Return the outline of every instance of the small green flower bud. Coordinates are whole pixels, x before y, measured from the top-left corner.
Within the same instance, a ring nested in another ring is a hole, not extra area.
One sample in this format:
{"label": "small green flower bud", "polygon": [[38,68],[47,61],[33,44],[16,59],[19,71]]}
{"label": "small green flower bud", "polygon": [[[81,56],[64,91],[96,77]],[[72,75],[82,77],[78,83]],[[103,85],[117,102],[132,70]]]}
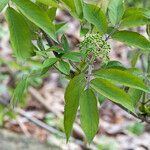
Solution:
{"label": "small green flower bud", "polygon": [[111,49],[109,44],[105,41],[101,35],[97,34],[88,34],[84,37],[86,38],[81,42],[79,47],[82,53],[87,55],[86,56],[86,57],[88,61],[89,55],[93,55],[93,58],[100,58],[102,61],[102,63],[107,63],[109,60],[109,53]]}

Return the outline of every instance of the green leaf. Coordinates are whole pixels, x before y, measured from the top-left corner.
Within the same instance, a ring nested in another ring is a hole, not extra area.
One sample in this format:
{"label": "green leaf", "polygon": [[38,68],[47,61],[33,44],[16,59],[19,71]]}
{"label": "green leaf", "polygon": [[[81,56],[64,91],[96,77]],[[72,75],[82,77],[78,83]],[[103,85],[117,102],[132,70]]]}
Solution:
{"label": "green leaf", "polygon": [[64,54],[64,51],[58,47],[57,46],[53,46],[49,48],[45,51],[50,52],[48,51],[52,52],[52,51],[56,52],[60,54]]}
{"label": "green leaf", "polygon": [[28,82],[28,78],[27,77],[23,77],[23,78],[17,85],[16,90],[15,88],[14,93],[12,97],[11,102],[12,106],[15,107],[18,102],[18,100],[19,102],[21,98],[22,98],[27,86]]}
{"label": "green leaf", "polygon": [[107,34],[111,34],[115,31],[116,31],[115,27],[109,26],[108,26],[107,30]]}
{"label": "green leaf", "polygon": [[122,64],[118,61],[109,61],[106,65],[105,63],[103,67],[102,65],[102,68],[107,69],[113,68],[113,69],[126,70],[126,68],[122,65],[124,64]]}
{"label": "green leaf", "polygon": [[110,0],[109,4],[108,5],[108,15],[111,22],[113,26],[114,26],[119,23],[122,18],[122,17],[124,13],[124,0]]}
{"label": "green leaf", "polygon": [[0,0],[0,13],[4,8],[7,4],[8,4],[9,0]]}
{"label": "green leaf", "polygon": [[136,123],[131,123],[127,126],[127,130],[131,133],[136,136],[140,136],[144,134],[143,133],[145,132],[145,127],[143,123],[139,122],[134,122]]}
{"label": "green leaf", "polygon": [[83,13],[82,2],[81,1],[83,0],[74,0],[74,4],[76,9],[76,13],[79,18],[82,18],[83,17]]}
{"label": "green leaf", "polygon": [[71,74],[70,73],[70,66],[67,62],[63,61],[59,61],[58,68],[61,72],[67,75]]}
{"label": "green leaf", "polygon": [[64,33],[67,29],[68,28],[68,24],[65,22],[63,23],[55,24],[56,32],[57,36],[59,34],[64,34]]}
{"label": "green leaf", "polygon": [[100,33],[106,33],[107,31],[107,20],[105,15],[100,8],[94,5],[84,3],[83,6],[83,11],[84,17],[88,22],[92,24],[97,28]]}
{"label": "green leaf", "polygon": [[133,51],[131,58],[131,66],[134,67],[135,67],[138,60],[141,54],[142,54],[141,51],[137,50],[138,51]]}
{"label": "green leaf", "polygon": [[122,28],[127,27],[125,28],[134,27],[141,26],[147,24],[149,24],[150,22],[150,11],[143,8],[129,8],[128,10],[127,8],[124,14],[122,22],[120,27]]}
{"label": "green leaf", "polygon": [[133,15],[128,17],[127,17],[122,20],[120,26],[120,28],[131,28],[145,25],[146,24],[150,24],[150,18],[146,18],[145,16],[141,15]]}
{"label": "green leaf", "polygon": [[42,37],[38,37],[37,42],[37,46],[39,47],[40,51],[45,51],[45,47],[44,46]]}
{"label": "green leaf", "polygon": [[122,89],[120,89],[112,84],[112,83],[104,79],[102,79],[98,78],[100,79],[95,79],[91,81],[91,86],[95,91],[111,100],[112,101],[121,105],[129,110],[133,112],[134,110],[132,101],[129,95],[125,93]]}
{"label": "green leaf", "polygon": [[146,27],[146,31],[149,38],[150,38],[150,25],[147,25]]}
{"label": "green leaf", "polygon": [[27,24],[25,20],[22,15],[21,15],[16,11],[12,8],[7,8],[6,17],[9,26],[10,34],[11,44],[15,54],[17,58],[22,59],[28,58],[32,56],[33,54],[33,48],[31,40],[31,34]]}
{"label": "green leaf", "polygon": [[37,27],[34,23],[29,20],[25,18],[26,21],[29,27],[32,38],[32,40],[36,40],[38,37],[37,31],[38,32],[39,31],[39,27]]}
{"label": "green leaf", "polygon": [[3,127],[4,123],[5,111],[4,107],[1,112],[0,110],[0,127]]}
{"label": "green leaf", "polygon": [[124,71],[129,72],[127,73],[132,74],[142,79],[143,79],[142,75],[143,77],[143,71],[141,69],[137,68],[129,68]]}
{"label": "green leaf", "polygon": [[107,0],[99,0],[101,1],[98,0],[98,4],[99,4],[101,9],[102,9],[105,14],[106,12],[108,7],[109,1]]}
{"label": "green leaf", "polygon": [[78,107],[79,107],[79,99],[81,94],[84,90],[86,82],[85,76],[82,74],[80,74],[80,75],[73,78],[69,83],[66,89],[65,94],[65,104],[64,121],[64,127],[67,139],[68,140],[71,134],[72,129],[74,120],[75,120],[76,115]]}
{"label": "green leaf", "polygon": [[150,49],[150,43],[145,37],[138,33],[130,31],[125,31],[125,30],[123,31],[119,31],[115,32],[112,36],[112,38],[116,40],[124,43],[130,46],[133,46],[137,48],[142,49],[146,51],[149,51]]}
{"label": "green leaf", "polygon": [[71,11],[75,12],[76,8],[75,5],[74,0],[61,0]]}
{"label": "green leaf", "polygon": [[126,9],[124,14],[123,17],[124,18],[131,17],[129,16],[141,15],[147,17],[145,18],[150,18],[150,10],[149,10],[142,8],[130,8]]}
{"label": "green leaf", "polygon": [[64,7],[65,5],[67,9],[69,9],[70,14],[75,17],[78,18],[82,18],[83,16],[82,5],[81,0],[70,0],[72,1],[68,0],[61,0],[61,1],[64,5]]}
{"label": "green leaf", "polygon": [[54,64],[58,61],[58,58],[50,58],[46,59],[43,63],[43,67],[46,68],[44,67],[49,67]]}
{"label": "green leaf", "polygon": [[49,58],[45,60],[42,67],[41,75],[45,74],[58,60],[58,58]]}
{"label": "green leaf", "polygon": [[84,91],[81,96],[79,100],[80,107],[80,111],[81,117],[80,115],[81,125],[83,130],[86,136],[88,143],[92,143],[91,142],[93,139],[95,135],[98,130],[99,120],[99,114],[97,106],[97,101],[96,97],[94,93],[91,89],[88,89]]}
{"label": "green leaf", "polygon": [[60,7],[58,3],[54,0],[35,0],[38,2],[45,4],[45,5],[54,7],[59,8]]}
{"label": "green leaf", "polygon": [[25,17],[29,18],[28,19],[39,27],[48,34],[51,38],[57,42],[56,36],[55,33],[55,27],[51,21],[48,15],[45,11],[35,4],[28,0],[13,0],[13,1],[17,6],[17,7]]}
{"label": "green leaf", "polygon": [[104,103],[107,99],[105,96],[98,94],[98,101],[100,104],[100,105]]}
{"label": "green leaf", "polygon": [[57,8],[53,7],[51,8],[47,11],[49,17],[52,23],[54,20],[55,20]]}
{"label": "green leaf", "polygon": [[147,92],[150,92],[149,88],[144,84],[143,80],[142,80],[136,76],[125,71],[123,71],[116,69],[101,69],[97,71],[94,74],[95,77],[100,78],[106,79],[113,83],[120,84],[124,85],[125,86],[131,87],[137,89]]}
{"label": "green leaf", "polygon": [[68,41],[65,35],[63,34],[61,38],[61,40],[62,46],[65,52],[66,52],[70,50]]}
{"label": "green leaf", "polygon": [[133,102],[134,106],[137,106],[137,104],[139,101],[141,97],[143,92],[141,90],[130,88],[128,92],[128,93],[130,96]]}
{"label": "green leaf", "polygon": [[76,62],[80,62],[81,61],[80,56],[81,58],[81,54],[77,52],[67,52],[69,53],[65,53],[62,57],[62,58],[70,60]]}
{"label": "green leaf", "polygon": [[80,35],[81,37],[86,35],[89,31],[89,28],[85,26],[81,26],[80,29]]}

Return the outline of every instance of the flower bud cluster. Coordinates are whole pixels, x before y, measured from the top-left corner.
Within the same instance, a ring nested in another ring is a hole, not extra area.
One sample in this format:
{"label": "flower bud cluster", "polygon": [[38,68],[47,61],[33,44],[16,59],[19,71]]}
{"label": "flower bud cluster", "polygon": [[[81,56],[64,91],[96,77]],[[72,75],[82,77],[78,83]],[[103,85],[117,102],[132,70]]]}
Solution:
{"label": "flower bud cluster", "polygon": [[105,41],[101,35],[97,34],[88,34],[84,37],[86,38],[80,43],[80,49],[81,51],[84,55],[87,60],[89,60],[89,59],[92,55],[92,58],[97,59],[95,58],[100,58],[102,61],[102,63],[107,63],[109,60],[109,56],[110,48],[111,50],[109,43],[108,45],[107,41]]}

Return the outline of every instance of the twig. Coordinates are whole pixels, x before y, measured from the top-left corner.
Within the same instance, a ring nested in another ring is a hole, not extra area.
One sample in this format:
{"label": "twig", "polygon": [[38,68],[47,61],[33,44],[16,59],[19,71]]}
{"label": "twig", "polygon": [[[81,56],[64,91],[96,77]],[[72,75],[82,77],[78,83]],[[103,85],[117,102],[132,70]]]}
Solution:
{"label": "twig", "polygon": [[50,132],[54,134],[59,135],[61,137],[65,137],[65,135],[57,130],[49,126],[43,122],[39,120],[34,117],[33,118],[30,114],[29,116],[28,113],[27,113],[23,110],[19,108],[14,108],[14,111],[24,117],[38,126],[45,129]]}
{"label": "twig", "polygon": [[18,120],[18,123],[24,133],[27,137],[31,137],[31,136],[26,127],[20,119],[16,119]]}
{"label": "twig", "polygon": [[[23,110],[19,108],[14,108],[13,111],[24,117],[28,120],[30,121],[41,128],[42,128],[53,134],[54,134],[62,138],[66,138],[65,134],[63,132],[59,131],[56,129],[50,126],[49,126],[43,122],[34,117],[30,115],[26,112]],[[87,150],[97,150],[97,148],[93,145],[91,143],[90,148],[83,142],[80,140],[73,138],[75,137],[70,137],[70,141],[71,141],[80,146],[84,149]],[[44,105],[44,103],[43,98],[38,95],[38,97],[37,95],[39,101]],[[1,104],[7,107],[9,105],[5,104]],[[37,94],[38,94],[37,92],[34,96]],[[47,108],[49,109],[48,105]],[[45,106],[46,108],[46,103]]]}
{"label": "twig", "polygon": [[[46,101],[37,90],[32,87],[30,87],[29,90],[30,93],[35,99],[36,100],[42,104],[46,109],[46,110],[51,112],[59,118],[62,118],[62,114],[57,111],[54,109],[53,108],[51,105],[46,102]],[[75,133],[76,133],[83,137],[82,131],[81,133],[80,130],[78,130],[75,126],[73,129]]]}
{"label": "twig", "polygon": [[144,105],[150,103],[150,100],[149,100],[145,102]]}
{"label": "twig", "polygon": [[[54,43],[43,30],[42,32],[47,42],[50,47],[54,45]],[[57,52],[53,51],[53,53],[57,58],[59,54]]]}
{"label": "twig", "polygon": [[81,72],[79,68],[70,60],[69,61],[69,62],[75,70],[76,70],[80,73]]}
{"label": "twig", "polygon": [[90,64],[88,68],[87,83],[86,86],[87,90],[88,89],[90,85],[90,82],[92,78],[91,73],[92,75],[92,65]]}
{"label": "twig", "polygon": [[[50,47],[54,45],[55,45],[55,44],[43,30],[42,32],[47,42]],[[57,58],[59,55],[57,52],[53,51],[53,53]],[[69,71],[74,74],[76,73],[72,70]]]}
{"label": "twig", "polygon": [[110,37],[114,34],[114,32],[118,29],[119,25],[115,25],[117,26],[115,27],[114,28],[110,34],[106,37],[105,41],[108,41]]}
{"label": "twig", "polygon": [[45,100],[37,90],[32,87],[29,88],[29,93],[40,103],[44,106],[47,111],[52,111],[51,106],[46,103]]}
{"label": "twig", "polygon": [[[37,119],[36,118],[29,115],[23,110],[18,108],[15,108],[14,111],[27,119],[41,128],[45,129],[46,130],[51,133],[63,138],[65,138],[65,134],[60,131],[58,131],[58,130],[54,128],[49,126],[43,122]],[[72,141],[79,145],[83,148],[88,150],[89,149],[82,141],[75,139],[72,137],[70,138],[71,140]],[[96,150],[95,146],[93,145],[90,146],[92,150]]]}
{"label": "twig", "polygon": [[143,122],[147,122],[145,123],[150,124],[150,121],[145,118],[144,118],[140,116],[138,116],[134,113],[128,110],[128,109],[117,103],[114,103],[128,113],[134,117],[142,121]]}

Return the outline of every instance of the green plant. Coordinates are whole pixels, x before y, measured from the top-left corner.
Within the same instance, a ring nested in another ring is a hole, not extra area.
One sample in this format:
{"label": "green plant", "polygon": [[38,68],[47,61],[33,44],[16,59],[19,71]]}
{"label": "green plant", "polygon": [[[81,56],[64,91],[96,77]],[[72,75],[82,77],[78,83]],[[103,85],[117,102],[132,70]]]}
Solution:
{"label": "green plant", "polygon": [[138,136],[143,134],[145,129],[144,125],[140,123],[136,122],[137,123],[131,124],[129,125],[127,129],[132,133]]}
{"label": "green plant", "polygon": [[6,107],[5,106],[0,104],[0,127],[3,127],[5,119],[6,116],[8,120],[8,118],[11,119],[15,119],[17,115],[12,111],[11,111]]}
{"label": "green plant", "polygon": [[[99,114],[97,104],[97,95],[103,96],[103,99],[107,98],[137,118],[149,123],[148,118],[150,115],[150,109],[148,97],[150,92],[149,86],[150,66],[150,41],[140,34],[139,33],[127,30],[127,28],[132,28],[144,25],[147,25],[147,30],[149,35],[150,14],[149,10],[142,8],[125,8],[123,0],[110,0],[108,4],[104,1],[91,3],[91,1],[75,0],[37,0],[33,1],[27,0],[0,0],[0,11],[7,5],[6,18],[9,26],[11,43],[14,54],[18,62],[40,61],[41,63],[40,68],[33,68],[22,76],[22,80],[18,84],[12,98],[12,104],[15,105],[23,94],[30,83],[35,77],[40,77],[46,74],[52,67],[56,69],[70,80],[69,84],[66,89],[65,96],[64,126],[67,139],[68,140],[71,134],[73,123],[75,119],[78,108],[80,106],[80,115],[81,125],[88,142],[90,143],[98,130],[99,118]],[[78,45],[79,52],[71,51],[64,29],[65,23],[58,24],[54,21],[57,9],[66,10],[76,19],[80,22],[80,32],[84,40]],[[109,55],[110,47],[107,41],[111,38],[121,42],[133,48],[136,48],[133,58],[131,60],[132,64],[132,68],[126,68],[119,62],[110,60]],[[136,69],[136,62],[141,57],[146,56],[147,64],[144,70]],[[102,60],[97,69],[94,64],[97,59]],[[44,45],[44,41],[47,41],[48,45]],[[120,88],[117,86],[118,84],[123,86]],[[58,35],[62,38],[58,40]]]}
{"label": "green plant", "polygon": [[112,138],[106,136],[102,136],[102,138],[101,136],[99,140],[100,142],[99,146],[98,144],[98,149],[101,150],[114,150],[119,149],[119,144],[116,142],[117,141]]}

